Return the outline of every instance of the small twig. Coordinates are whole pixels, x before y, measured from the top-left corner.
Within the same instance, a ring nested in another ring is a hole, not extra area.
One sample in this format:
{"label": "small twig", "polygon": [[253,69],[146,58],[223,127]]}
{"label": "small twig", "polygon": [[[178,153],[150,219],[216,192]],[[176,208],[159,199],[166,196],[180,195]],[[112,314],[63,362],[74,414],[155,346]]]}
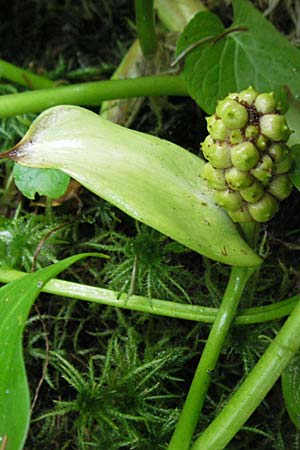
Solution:
{"label": "small twig", "polygon": [[[31,406],[30,413],[32,413],[36,404],[41,387],[45,379],[47,370],[49,363],[49,353],[50,349],[48,337],[48,331],[39,309],[35,304],[34,306],[35,310],[41,322],[45,337],[45,360],[43,365],[42,374],[35,391],[35,394]],[[33,261],[31,269],[31,273],[35,271],[37,258],[43,246],[46,241],[52,234],[68,224],[70,223],[65,223],[61,224],[48,232],[41,240],[37,246],[33,256]]]}
{"label": "small twig", "polygon": [[37,306],[35,304],[35,309],[41,322],[43,329],[45,337],[45,360],[43,366],[42,375],[35,390],[35,394],[33,400],[31,404],[30,412],[31,416],[36,404],[39,394],[42,385],[45,379],[47,370],[49,363],[49,352],[50,350],[48,336],[48,331],[45,323]]}
{"label": "small twig", "polygon": [[231,33],[239,31],[246,31],[249,29],[246,27],[238,27],[230,29],[227,30],[215,37],[213,36],[208,36],[200,40],[195,42],[190,45],[178,55],[178,57],[171,63],[171,67],[173,67],[179,63],[188,53],[202,44],[211,41],[210,45],[214,45],[221,39]]}
{"label": "small twig", "polygon": [[8,436],[6,435],[4,435],[2,441],[1,445],[0,450],[5,450],[7,445],[8,440]]}
{"label": "small twig", "polygon": [[31,270],[31,272],[34,272],[36,268],[36,264],[38,256],[42,248],[45,243],[53,233],[54,233],[65,226],[70,224],[70,222],[66,223],[64,223],[59,225],[48,232],[40,241],[37,246],[33,256],[33,260]]}
{"label": "small twig", "polygon": [[215,43],[219,41],[221,39],[229,34],[234,33],[232,32],[243,31],[248,31],[248,28],[246,27],[237,27],[235,28],[229,29],[225,31],[219,35],[212,41],[211,45],[215,45]]}
{"label": "small twig", "polygon": [[134,294],[136,280],[137,270],[138,262],[138,258],[136,254],[134,256],[134,260],[133,265],[131,279],[130,286],[128,294],[128,296],[130,296]]}
{"label": "small twig", "polygon": [[208,41],[213,39],[213,36],[208,36],[204,38],[203,38],[200,40],[195,42],[190,45],[178,55],[178,57],[172,62],[170,66],[173,67],[179,63],[190,51],[202,44]]}

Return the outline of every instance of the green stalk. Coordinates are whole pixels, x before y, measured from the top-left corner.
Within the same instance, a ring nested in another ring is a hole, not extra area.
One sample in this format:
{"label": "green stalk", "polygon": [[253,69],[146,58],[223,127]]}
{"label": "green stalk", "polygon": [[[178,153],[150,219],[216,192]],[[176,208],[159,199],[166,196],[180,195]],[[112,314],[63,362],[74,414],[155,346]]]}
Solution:
{"label": "green stalk", "polygon": [[42,89],[54,87],[55,83],[52,81],[44,77],[36,75],[29,71],[18,67],[1,59],[0,60],[0,77],[16,83],[22,86],[32,89]]}
{"label": "green stalk", "polygon": [[182,31],[195,14],[201,11],[208,11],[207,7],[199,0],[187,0],[183,1],[171,0],[155,0],[154,6],[157,10],[157,13],[160,20],[169,32],[170,31],[175,32]]}
{"label": "green stalk", "polygon": [[[143,97],[134,98],[136,97],[125,100],[123,99],[116,99],[102,102],[100,112],[102,117],[115,123],[128,127],[130,126],[137,114],[144,100]],[[145,58],[142,52],[139,41],[137,38],[128,50],[110,80],[116,80],[141,77],[146,75],[146,69]]]}
{"label": "green stalk", "polygon": [[139,40],[141,48],[145,57],[150,57],[154,55],[157,49],[157,40],[155,28],[154,13],[154,0],[135,0],[135,8],[136,24],[138,35]]}
{"label": "green stalk", "polygon": [[[161,52],[157,52],[153,61],[149,62],[145,57],[140,45],[140,42],[137,38],[130,47],[123,57],[121,62],[115,71],[111,79],[135,78],[148,75],[153,75],[160,72],[165,72],[163,65],[167,69],[167,61],[162,65],[162,59],[165,59],[165,51],[160,48]],[[195,14],[206,9],[199,0],[182,0],[179,2],[176,0],[155,0],[154,5],[158,16],[168,31],[176,32],[180,33]],[[136,116],[144,100],[143,96],[126,100],[122,99],[118,99],[102,102],[101,109],[101,113],[102,117],[113,122],[129,127]]]}
{"label": "green stalk", "polygon": [[[65,297],[88,301],[113,307],[117,307],[147,313],[181,319],[209,323],[213,323],[217,315],[218,309],[208,307],[172,302],[166,300],[156,299],[149,300],[149,298],[135,295],[129,297],[125,294],[110,290],[56,279],[54,279],[45,285],[42,291],[43,292]],[[271,305],[245,309],[240,311],[239,315],[234,319],[234,325],[245,325],[264,322],[281,318],[290,314],[300,300],[300,296],[297,295],[290,298]],[[6,269],[0,268],[0,283],[8,283],[26,274],[12,269]]]}
{"label": "green stalk", "polygon": [[241,309],[239,314],[236,318],[234,322],[235,325],[246,325],[258,323],[262,323],[273,320],[277,320],[289,315],[294,309],[300,299],[300,295],[296,295],[289,298],[276,303],[265,306],[253,307],[254,308]]}
{"label": "green stalk", "polygon": [[291,359],[300,347],[300,301],[264,354],[260,359],[252,371],[232,397],[218,416],[207,428],[196,441],[191,450],[223,450],[259,405],[273,386]]}
{"label": "green stalk", "polygon": [[174,433],[169,445],[168,450],[188,450],[200,415],[211,380],[212,374],[216,366],[222,347],[230,326],[235,316],[238,305],[245,286],[254,269],[238,267],[233,267],[230,276],[227,287],[205,346],[191,385],[182,411]]}
{"label": "green stalk", "polygon": [[107,100],[119,98],[126,98],[142,96],[158,96],[167,95],[184,96],[188,95],[186,86],[183,80],[180,76],[151,76],[132,79],[99,81],[75,84],[67,86],[58,87],[54,89],[44,89],[36,91],[31,91],[14,94],[4,95],[0,97],[0,117],[2,118],[24,113],[39,112],[49,107],[61,104],[66,104],[86,106],[98,106],[103,100]]}

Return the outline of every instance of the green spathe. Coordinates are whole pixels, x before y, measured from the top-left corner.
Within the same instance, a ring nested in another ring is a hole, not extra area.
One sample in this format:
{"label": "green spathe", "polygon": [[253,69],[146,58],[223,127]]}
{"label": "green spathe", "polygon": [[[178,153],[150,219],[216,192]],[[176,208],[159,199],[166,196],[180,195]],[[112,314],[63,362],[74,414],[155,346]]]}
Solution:
{"label": "green spathe", "polygon": [[213,202],[213,193],[199,175],[202,171],[205,162],[180,147],[152,136],[127,129],[106,121],[94,113],[82,108],[73,106],[59,106],[51,108],[43,113],[35,120],[27,134],[15,148],[8,152],[8,156],[24,165],[35,167],[56,168],[60,169],[78,181],[88,189],[105,199],[136,219],[158,230],[191,249],[212,259],[233,265],[248,266],[259,264],[261,260],[245,242],[227,214]]}

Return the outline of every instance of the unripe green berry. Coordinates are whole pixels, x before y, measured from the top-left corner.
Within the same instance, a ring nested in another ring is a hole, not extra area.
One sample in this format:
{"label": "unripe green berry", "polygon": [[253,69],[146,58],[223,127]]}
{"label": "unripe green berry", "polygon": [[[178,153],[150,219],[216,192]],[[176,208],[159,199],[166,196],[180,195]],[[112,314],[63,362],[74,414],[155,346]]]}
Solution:
{"label": "unripe green berry", "polygon": [[216,116],[221,119],[224,112],[228,108],[229,108],[237,102],[235,100],[230,98],[227,96],[226,98],[217,102],[216,111]]}
{"label": "unripe green berry", "polygon": [[242,133],[241,130],[237,129],[233,129],[235,130],[231,130],[229,138],[231,144],[233,145],[238,144],[242,142],[243,142],[244,138]]}
{"label": "unripe green berry", "polygon": [[231,151],[229,146],[226,142],[222,143],[216,142],[213,146],[210,153],[209,158],[208,156],[209,161],[213,167],[219,169],[223,169],[227,168],[231,166]]}
{"label": "unripe green berry", "polygon": [[264,185],[266,185],[270,180],[272,176],[272,170],[274,165],[272,160],[269,155],[264,155],[261,160],[256,166],[255,168],[251,170],[251,174]]}
{"label": "unripe green berry", "polygon": [[213,138],[212,138],[209,134],[201,144],[201,149],[206,159],[209,159],[210,155],[213,150],[214,142]]}
{"label": "unripe green berry", "polygon": [[289,176],[285,174],[284,174],[274,177],[274,178],[268,186],[268,191],[275,197],[279,200],[281,201],[288,197],[292,191],[293,185],[289,178]]}
{"label": "unripe green berry", "polygon": [[228,98],[235,100],[238,100],[238,95],[240,94],[236,93],[230,93],[227,95],[227,99]]}
{"label": "unripe green berry", "polygon": [[245,171],[242,171],[234,167],[225,170],[225,177],[228,184],[231,189],[236,190],[244,189],[252,184],[253,180],[249,173]]}
{"label": "unripe green berry", "polygon": [[277,103],[274,97],[274,92],[269,92],[271,93],[267,93],[259,94],[256,98],[254,103],[257,110],[259,112],[263,114],[268,114],[275,111],[277,106]]}
{"label": "unripe green berry", "polygon": [[286,144],[282,143],[273,143],[275,144],[271,144],[269,148],[269,154],[272,158],[275,163],[278,163],[284,160],[289,153],[289,148]]}
{"label": "unripe green berry", "polygon": [[264,189],[263,185],[259,182],[254,180],[253,184],[248,187],[239,191],[241,195],[244,200],[250,203],[254,203],[258,201],[263,195],[264,193]]}
{"label": "unripe green berry", "polygon": [[243,170],[249,170],[253,168],[259,160],[260,156],[259,152],[254,145],[254,144],[248,141],[239,144],[232,147],[231,153],[231,157],[232,163],[236,168]]}
{"label": "unripe green berry", "polygon": [[207,123],[207,129],[210,134],[211,134],[211,128],[213,124],[217,119],[216,115],[214,114],[210,116],[207,116],[205,119]]}
{"label": "unripe green berry", "polygon": [[250,105],[253,103],[258,94],[251,86],[250,87],[242,91],[238,94],[238,98],[239,102],[245,102]]}
{"label": "unripe green berry", "polygon": [[293,163],[293,159],[291,154],[289,152],[284,159],[277,163],[276,161],[274,168],[274,173],[277,175],[287,173],[291,168]]}
{"label": "unripe green berry", "polygon": [[257,138],[259,134],[259,130],[258,126],[252,125],[248,125],[245,130],[245,135],[246,139],[250,139],[253,140]]}
{"label": "unripe green berry", "polygon": [[220,190],[215,192],[215,200],[218,205],[224,208],[229,211],[234,211],[241,207],[242,206],[243,200],[240,194],[236,191],[232,191],[227,189],[228,190]]}
{"label": "unripe green berry", "polygon": [[256,146],[259,150],[263,152],[267,150],[269,142],[269,139],[265,136],[261,134],[260,134],[257,139],[256,142]]}
{"label": "unripe green berry", "polygon": [[248,113],[245,107],[240,104],[236,101],[227,97],[225,100],[219,102],[216,110],[216,114],[221,118],[225,126],[230,129],[243,128],[246,124],[248,120]]}
{"label": "unripe green berry", "polygon": [[287,141],[290,135],[290,131],[287,125],[286,120],[282,115],[276,114],[266,114],[260,117],[260,125],[261,133],[274,141]]}
{"label": "unripe green berry", "polygon": [[257,203],[248,204],[248,210],[251,216],[255,221],[260,222],[266,222],[270,220],[275,214],[278,211],[279,205],[278,203],[272,195],[265,193],[261,199]]}
{"label": "unripe green berry", "polygon": [[228,211],[229,216],[231,217],[234,222],[243,223],[247,222],[251,222],[253,220],[248,211],[248,209],[244,204],[243,206],[235,211]]}
{"label": "unripe green berry", "polygon": [[222,170],[213,168],[210,163],[206,163],[203,168],[202,177],[207,180],[208,185],[213,188],[218,189],[222,189],[220,190],[226,189],[226,182],[224,173]]}
{"label": "unripe green berry", "polygon": [[215,115],[211,116],[206,119],[208,124],[208,130],[211,135],[213,139],[219,140],[223,140],[227,139],[229,135],[229,131],[225,126],[222,120],[221,119],[217,119]]}

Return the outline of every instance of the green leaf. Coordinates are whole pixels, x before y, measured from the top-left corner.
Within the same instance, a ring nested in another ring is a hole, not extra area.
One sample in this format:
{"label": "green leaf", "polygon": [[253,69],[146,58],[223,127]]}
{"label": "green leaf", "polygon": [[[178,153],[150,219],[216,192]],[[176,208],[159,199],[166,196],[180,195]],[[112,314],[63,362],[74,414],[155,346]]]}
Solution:
{"label": "green leaf", "polygon": [[36,193],[47,196],[54,199],[58,198],[65,194],[69,183],[70,177],[61,171],[52,169],[41,170],[36,168],[25,167],[15,163],[13,172],[15,183],[24,196],[30,199],[34,199]]}
{"label": "green leaf", "polygon": [[187,47],[201,38],[210,35],[218,39],[203,43],[187,53],[183,73],[190,94],[203,109],[209,114],[213,113],[218,99],[222,99],[230,92],[240,91],[250,85],[260,92],[272,90],[276,91],[278,96],[282,96],[282,87],[288,85],[296,99],[300,97],[300,52],[247,0],[233,0],[234,20],[226,35],[220,36],[225,30],[218,18],[210,13],[198,13],[187,26],[179,39],[177,47],[177,55],[183,52]]}
{"label": "green leaf", "polygon": [[294,163],[293,168],[289,175],[290,178],[295,187],[300,191],[300,144],[296,144],[298,145],[294,145],[291,149],[291,151],[294,157]]}
{"label": "green leaf", "polygon": [[285,112],[285,116],[289,127],[293,132],[290,136],[288,142],[288,144],[290,147],[297,144],[300,144],[300,120],[299,122],[300,114],[300,102],[296,100],[295,99],[288,90],[288,95],[287,97],[289,106],[287,111]]}
{"label": "green leaf", "polygon": [[[189,93],[201,107],[204,111],[212,113],[216,105],[216,99],[220,97],[219,75],[220,65],[220,58],[225,43],[224,39],[219,41],[214,45],[212,45],[212,40],[204,41],[208,38],[214,38],[224,32],[225,28],[219,18],[219,17],[209,12],[200,12],[191,20],[181,35],[177,44],[176,54],[177,58],[195,43],[203,41],[186,54],[184,69],[182,74],[187,83]],[[229,65],[223,68],[231,69]],[[226,93],[230,92],[230,89],[226,91]]]}
{"label": "green leaf", "polygon": [[0,354],[0,443],[7,439],[5,450],[17,450],[22,449],[26,438],[30,416],[30,403],[29,392],[22,350],[22,336],[25,323],[31,307],[44,285],[59,273],[82,258],[88,256],[105,256],[100,254],[87,253],[73,256],[36,272],[28,274],[0,288],[0,341],[1,345]]}
{"label": "green leaf", "polygon": [[286,369],[282,374],[281,378],[282,384],[282,391],[287,411],[291,420],[298,429],[300,429],[300,353],[298,352],[293,358]]}
{"label": "green leaf", "polygon": [[51,108],[40,115],[20,143],[6,155],[25,165],[35,167],[58,168],[74,178],[88,189],[110,202],[134,218],[156,229],[196,252],[225,263],[243,266],[258,265],[261,260],[241,237],[236,227],[224,211],[213,202],[213,194],[200,176],[205,162],[175,144],[152,136],[127,129],[105,120],[94,113],[76,106],[59,106]]}

